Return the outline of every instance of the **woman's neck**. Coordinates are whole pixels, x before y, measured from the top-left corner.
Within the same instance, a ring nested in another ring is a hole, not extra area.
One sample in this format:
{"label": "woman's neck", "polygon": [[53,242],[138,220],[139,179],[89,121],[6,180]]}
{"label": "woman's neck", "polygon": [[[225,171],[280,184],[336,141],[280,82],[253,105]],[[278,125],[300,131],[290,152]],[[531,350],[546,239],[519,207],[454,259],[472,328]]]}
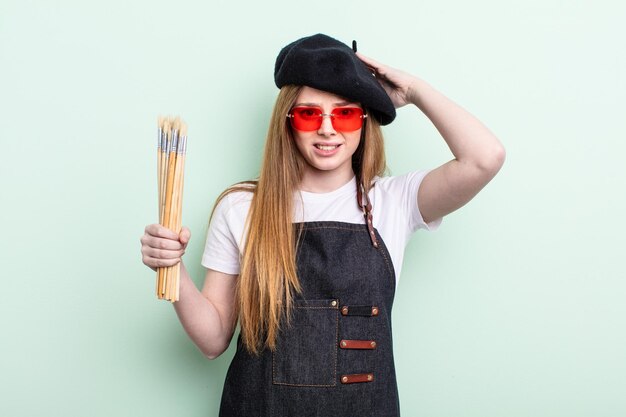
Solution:
{"label": "woman's neck", "polygon": [[311,169],[306,169],[300,184],[300,190],[315,193],[325,193],[334,191],[351,181],[355,174],[354,173],[351,167],[349,169],[338,172],[334,170],[332,171],[326,171]]}

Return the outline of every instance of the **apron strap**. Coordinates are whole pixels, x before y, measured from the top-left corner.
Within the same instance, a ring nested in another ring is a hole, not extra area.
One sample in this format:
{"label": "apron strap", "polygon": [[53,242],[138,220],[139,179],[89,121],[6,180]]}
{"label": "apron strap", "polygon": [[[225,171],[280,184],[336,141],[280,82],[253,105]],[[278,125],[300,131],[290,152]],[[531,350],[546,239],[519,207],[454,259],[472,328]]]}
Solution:
{"label": "apron strap", "polygon": [[363,187],[360,181],[357,181],[357,202],[359,206],[363,212],[368,230],[371,241],[373,246],[378,249],[379,245],[373,226],[372,206],[367,193],[363,193]]}

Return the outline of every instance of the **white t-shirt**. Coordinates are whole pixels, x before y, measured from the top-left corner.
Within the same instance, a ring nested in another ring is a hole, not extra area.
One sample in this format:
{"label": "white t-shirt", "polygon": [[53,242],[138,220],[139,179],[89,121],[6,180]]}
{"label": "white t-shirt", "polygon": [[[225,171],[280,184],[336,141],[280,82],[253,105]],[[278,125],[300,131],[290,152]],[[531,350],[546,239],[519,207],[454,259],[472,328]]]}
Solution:
{"label": "white t-shirt", "polygon": [[[419,229],[436,230],[441,223],[441,219],[425,224],[418,207],[417,196],[419,186],[428,171],[415,171],[401,176],[377,177],[368,195],[372,204],[373,224],[378,231],[390,254],[396,274],[396,284],[400,275],[405,248],[412,233]],[[207,268],[229,274],[238,274],[240,270],[240,258],[243,253],[246,233],[245,224],[252,197],[252,192],[233,192],[224,197],[215,209],[208,233],[201,264]],[[331,192],[325,193],[315,193],[300,191],[296,193],[294,222],[333,221],[360,224],[365,224],[363,213],[357,204],[356,193],[356,180],[354,177],[350,182]]]}

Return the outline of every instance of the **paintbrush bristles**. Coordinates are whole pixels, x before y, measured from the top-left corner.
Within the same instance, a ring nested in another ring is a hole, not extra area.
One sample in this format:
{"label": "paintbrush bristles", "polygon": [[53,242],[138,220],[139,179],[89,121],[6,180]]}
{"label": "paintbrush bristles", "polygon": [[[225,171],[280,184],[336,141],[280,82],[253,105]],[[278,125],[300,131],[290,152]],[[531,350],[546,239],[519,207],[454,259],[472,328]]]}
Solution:
{"label": "paintbrush bristles", "polygon": [[[159,130],[159,151],[157,155],[157,161],[159,201],[159,220],[162,225],[179,234],[182,226],[182,195],[184,171],[184,153],[186,149],[187,133],[187,125],[178,117],[159,117],[157,121]],[[173,302],[178,300],[179,290],[180,263],[172,267],[157,268],[157,285],[156,292],[159,299],[165,299]]]}

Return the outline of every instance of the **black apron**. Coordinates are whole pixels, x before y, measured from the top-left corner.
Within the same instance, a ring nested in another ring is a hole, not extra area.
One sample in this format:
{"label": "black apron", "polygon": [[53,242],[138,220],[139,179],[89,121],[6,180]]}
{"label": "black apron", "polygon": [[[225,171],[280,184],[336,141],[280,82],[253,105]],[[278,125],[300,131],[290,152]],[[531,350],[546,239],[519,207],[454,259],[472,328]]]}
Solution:
{"label": "black apron", "polygon": [[295,301],[291,325],[282,325],[275,352],[265,349],[257,356],[248,354],[239,336],[236,353],[226,375],[219,417],[256,417],[261,416],[284,417],[399,417],[399,406],[392,347],[391,312],[395,289],[395,275],[390,255],[378,233],[371,225],[371,215],[366,214],[369,225],[334,222],[310,222],[297,224],[301,231],[297,255],[297,269],[302,292]]}

